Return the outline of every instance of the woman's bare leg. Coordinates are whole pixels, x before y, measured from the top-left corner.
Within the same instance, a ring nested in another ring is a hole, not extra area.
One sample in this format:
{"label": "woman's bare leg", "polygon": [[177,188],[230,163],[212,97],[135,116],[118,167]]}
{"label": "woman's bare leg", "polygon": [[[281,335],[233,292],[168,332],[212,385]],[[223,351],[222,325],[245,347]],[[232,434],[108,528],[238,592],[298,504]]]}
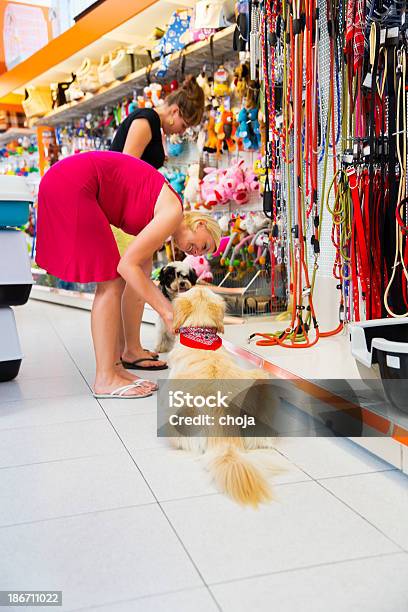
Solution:
{"label": "woman's bare leg", "polygon": [[[96,362],[96,372],[94,388],[95,393],[109,393],[118,388],[130,384],[129,374],[122,368],[116,366],[119,341],[121,300],[125,284],[122,278],[113,280],[97,284],[91,317],[91,324]],[[147,390],[155,390],[156,384],[148,382],[141,387],[136,387],[127,391],[126,395],[138,395],[145,394]],[[137,376],[132,378],[137,381]]]}
{"label": "woman's bare leg", "polygon": [[[124,343],[121,355],[124,360],[128,362],[132,362],[143,357],[151,357],[152,353],[142,348],[140,337],[140,330],[145,303],[133,289],[127,284],[122,297],[122,317],[124,333]],[[163,365],[165,361],[150,361],[140,362],[140,366],[155,367]],[[144,270],[147,276],[150,277],[152,264],[149,262],[144,265]]]}

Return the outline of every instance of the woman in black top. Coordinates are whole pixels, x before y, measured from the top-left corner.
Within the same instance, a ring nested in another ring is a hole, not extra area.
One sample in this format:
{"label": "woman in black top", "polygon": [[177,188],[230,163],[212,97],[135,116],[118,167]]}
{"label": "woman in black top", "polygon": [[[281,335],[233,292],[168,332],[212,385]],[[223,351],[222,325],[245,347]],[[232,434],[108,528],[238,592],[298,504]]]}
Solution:
{"label": "woman in black top", "polygon": [[[125,153],[141,159],[157,169],[163,166],[165,159],[162,135],[181,134],[190,126],[198,125],[201,121],[204,109],[204,92],[191,75],[185,81],[181,87],[167,96],[163,105],[153,109],[138,109],[132,113],[122,122],[117,131],[111,146],[111,150]],[[158,370],[167,368],[166,362],[158,360],[158,354],[142,348],[140,337],[140,328],[144,307],[144,303],[127,284],[122,297],[122,307],[123,337],[121,341],[121,351],[122,361],[132,365],[132,369],[139,369]]]}
{"label": "woman in black top", "polygon": [[[111,151],[124,152],[139,157],[144,161],[157,169],[161,168],[164,164],[165,158],[161,128],[161,119],[159,114],[162,109],[155,110],[151,108],[140,108],[131,113],[120,125],[111,146]],[[145,125],[146,131],[146,136],[151,136],[145,148],[140,156],[135,154],[140,149],[143,144],[142,134],[143,136],[141,121],[134,120],[143,120],[149,124]]]}

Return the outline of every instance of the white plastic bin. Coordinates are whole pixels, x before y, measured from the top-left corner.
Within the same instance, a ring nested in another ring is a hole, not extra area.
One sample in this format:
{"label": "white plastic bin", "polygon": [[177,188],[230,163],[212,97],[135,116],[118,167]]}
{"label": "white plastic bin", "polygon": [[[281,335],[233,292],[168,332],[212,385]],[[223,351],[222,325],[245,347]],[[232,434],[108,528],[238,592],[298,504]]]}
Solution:
{"label": "white plastic bin", "polygon": [[408,318],[386,318],[352,324],[350,328],[351,348],[362,378],[368,383],[370,378],[376,377],[381,378],[387,400],[395,407],[408,413]]}
{"label": "white plastic bin", "polygon": [[32,191],[25,177],[6,175],[0,175],[0,227],[19,227],[26,224],[29,218],[29,206],[34,200]]}
{"label": "white plastic bin", "polygon": [[21,365],[22,357],[23,357],[17,331],[13,310],[7,306],[0,308],[0,382],[5,382],[14,379],[18,374]]}
{"label": "white plastic bin", "polygon": [[22,232],[10,229],[0,230],[0,306],[15,306],[25,304],[29,297],[33,282],[30,263],[25,236]]}

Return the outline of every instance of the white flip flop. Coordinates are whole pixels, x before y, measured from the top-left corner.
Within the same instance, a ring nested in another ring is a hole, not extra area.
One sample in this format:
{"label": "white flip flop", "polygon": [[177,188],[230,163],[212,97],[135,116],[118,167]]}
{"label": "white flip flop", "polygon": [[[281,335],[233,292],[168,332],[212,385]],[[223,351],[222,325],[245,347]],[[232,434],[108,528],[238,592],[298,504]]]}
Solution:
{"label": "white flip flop", "polygon": [[146,398],[152,396],[152,392],[148,392],[142,395],[124,395],[127,391],[133,388],[137,387],[141,387],[143,382],[149,382],[144,380],[138,380],[134,382],[124,386],[118,388],[114,390],[110,393],[104,394],[99,394],[93,393],[93,397],[97,399],[137,399]]}
{"label": "white flip flop", "polygon": [[139,378],[133,382],[137,383],[141,383],[140,384],[144,383],[148,383],[153,384],[155,385],[155,389],[153,389],[153,391],[157,391],[159,387],[154,381],[152,381],[145,379]]}

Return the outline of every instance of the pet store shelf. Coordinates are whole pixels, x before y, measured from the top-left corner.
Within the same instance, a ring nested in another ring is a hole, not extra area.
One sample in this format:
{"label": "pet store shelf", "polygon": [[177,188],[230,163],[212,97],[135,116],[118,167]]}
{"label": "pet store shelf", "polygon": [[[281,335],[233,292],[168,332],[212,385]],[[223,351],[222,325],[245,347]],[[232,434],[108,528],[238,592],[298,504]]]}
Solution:
{"label": "pet store shelf", "polygon": [[[396,418],[392,415],[380,413],[368,405],[362,409],[361,419],[367,429],[371,431],[371,437],[348,437],[352,442],[368,450],[383,460],[408,473],[408,426],[406,416],[400,415]],[[241,341],[233,341],[223,338],[223,345],[227,350],[256,367],[265,370],[274,378],[282,380],[288,380],[288,390],[291,385],[302,390],[313,398],[318,398],[325,403],[332,406],[337,410],[339,405],[339,397],[335,389],[331,389],[318,383],[319,381],[309,380],[301,375],[301,367],[299,370],[299,363],[289,370],[284,366],[279,365],[279,353],[274,353],[272,361],[271,355],[267,357],[263,349],[258,350],[254,347],[250,349],[246,348]],[[307,415],[314,416],[308,407],[308,402],[295,403],[289,396],[289,401]],[[352,410],[362,408],[350,402],[348,408]],[[248,334],[252,331],[251,327],[243,326]],[[346,336],[341,340],[348,344],[349,340]],[[407,458],[404,462],[405,455]]]}
{"label": "pet store shelf", "polygon": [[[34,285],[30,295],[30,299],[47,302],[64,306],[72,307],[90,311],[92,308],[94,295],[90,293],[80,292],[43,286],[39,285]],[[156,314],[150,306],[146,304],[143,316],[143,322],[153,324],[156,322]]]}
{"label": "pet store shelf", "polygon": [[[117,81],[93,94],[87,94],[86,98],[77,102],[72,102],[62,106],[41,118],[34,121],[33,126],[38,126],[42,125],[53,126],[65,123],[79,118],[106,105],[118,102],[121,98],[131,95],[135,88],[147,85],[150,76],[151,81],[156,81],[155,73],[159,67],[159,62],[154,62],[151,67],[141,69],[128,75],[121,82]],[[209,41],[200,41],[189,46],[182,51],[172,54],[169,67],[165,80],[176,77],[181,67],[180,64],[184,56],[185,59],[185,73],[196,73],[201,70],[204,64],[209,62],[209,57],[211,57]],[[233,34],[235,26],[231,26],[213,35],[213,46],[214,62],[220,62],[224,61],[237,52],[233,52]]]}
{"label": "pet store shelf", "polygon": [[36,134],[36,130],[27,128],[11,128],[6,131],[0,134],[0,146],[3,146],[11,142],[20,138],[28,136],[32,136]]}
{"label": "pet store shelf", "polygon": [[[64,306],[72,307],[90,311],[93,303],[94,295],[90,293],[80,292],[61,289],[39,285],[33,285],[30,296],[30,299],[52,303]],[[157,320],[157,313],[146,303],[143,315],[143,323],[155,324]],[[241,325],[245,319],[227,316],[224,321],[226,325]]]}

